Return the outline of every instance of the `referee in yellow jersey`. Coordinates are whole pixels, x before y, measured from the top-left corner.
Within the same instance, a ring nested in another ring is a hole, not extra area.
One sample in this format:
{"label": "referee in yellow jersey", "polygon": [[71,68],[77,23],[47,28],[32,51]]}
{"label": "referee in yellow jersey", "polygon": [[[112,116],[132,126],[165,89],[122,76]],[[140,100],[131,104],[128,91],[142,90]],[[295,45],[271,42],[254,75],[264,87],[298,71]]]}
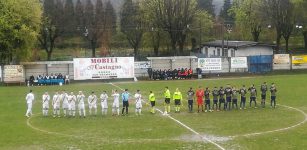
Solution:
{"label": "referee in yellow jersey", "polygon": [[171,95],[170,91],[168,87],[165,87],[164,95],[165,101],[164,105],[165,109],[164,115],[165,114],[170,113],[170,103]]}
{"label": "referee in yellow jersey", "polygon": [[180,112],[180,107],[182,98],[182,94],[179,90],[178,88],[177,88],[173,95],[173,98],[175,102],[175,111],[176,113]]}
{"label": "referee in yellow jersey", "polygon": [[150,90],[149,99],[151,105],[151,109],[150,112],[154,114],[155,112],[155,96],[153,92],[151,91]]}

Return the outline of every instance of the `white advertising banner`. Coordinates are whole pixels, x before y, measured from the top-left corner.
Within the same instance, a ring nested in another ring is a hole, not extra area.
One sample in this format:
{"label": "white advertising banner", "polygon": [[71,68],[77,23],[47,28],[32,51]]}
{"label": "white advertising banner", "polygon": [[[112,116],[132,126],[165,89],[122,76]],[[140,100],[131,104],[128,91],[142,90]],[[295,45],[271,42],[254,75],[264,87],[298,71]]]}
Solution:
{"label": "white advertising banner", "polygon": [[151,62],[149,61],[141,61],[133,63],[136,65],[134,67],[138,69],[146,69],[151,68]]}
{"label": "white advertising banner", "polygon": [[273,63],[276,64],[289,64],[290,62],[290,55],[288,54],[275,54],[274,56]]}
{"label": "white advertising banner", "polygon": [[104,58],[74,58],[73,63],[74,61],[74,80],[80,80],[99,79],[103,79],[124,78],[134,78],[134,58],[132,57],[108,57]]}
{"label": "white advertising banner", "polygon": [[3,74],[4,72],[3,81],[6,82],[24,82],[25,80],[24,69],[22,65],[5,65],[4,67]]}
{"label": "white advertising banner", "polygon": [[247,61],[247,57],[232,57],[231,60],[231,68],[235,69],[248,68]]}
{"label": "white advertising banner", "polygon": [[222,63],[221,58],[199,58],[198,61],[198,68],[202,68],[200,69],[207,71],[222,70]]}

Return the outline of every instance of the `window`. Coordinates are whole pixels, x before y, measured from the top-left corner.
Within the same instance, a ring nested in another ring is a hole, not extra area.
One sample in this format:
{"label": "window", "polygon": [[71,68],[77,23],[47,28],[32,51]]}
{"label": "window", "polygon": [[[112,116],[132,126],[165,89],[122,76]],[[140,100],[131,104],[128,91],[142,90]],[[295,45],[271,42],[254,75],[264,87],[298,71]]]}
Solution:
{"label": "window", "polygon": [[216,50],[213,50],[213,56],[216,56]]}
{"label": "window", "polygon": [[220,48],[217,48],[217,56],[220,56]]}
{"label": "window", "polygon": [[224,55],[222,56],[227,57],[228,57],[228,49],[224,49]]}
{"label": "window", "polygon": [[208,57],[209,56],[208,53],[208,47],[205,47],[205,56]]}
{"label": "window", "polygon": [[231,57],[235,57],[235,50],[231,50]]}

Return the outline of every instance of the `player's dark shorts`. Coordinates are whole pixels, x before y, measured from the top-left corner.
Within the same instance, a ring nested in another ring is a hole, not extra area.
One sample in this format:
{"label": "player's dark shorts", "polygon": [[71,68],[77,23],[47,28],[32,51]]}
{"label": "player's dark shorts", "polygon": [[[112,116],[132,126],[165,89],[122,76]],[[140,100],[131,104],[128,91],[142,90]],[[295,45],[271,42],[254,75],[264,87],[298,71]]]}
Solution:
{"label": "player's dark shorts", "polygon": [[256,101],[256,97],[250,97],[251,102],[252,101]]}
{"label": "player's dark shorts", "polygon": [[151,106],[154,107],[155,105],[155,101],[151,101]]}
{"label": "player's dark shorts", "polygon": [[266,99],[266,95],[261,95],[261,99]]}
{"label": "player's dark shorts", "polygon": [[276,100],[276,96],[271,96],[271,100],[274,101]]}
{"label": "player's dark shorts", "polygon": [[232,101],[233,103],[237,103],[237,99],[233,99]]}
{"label": "player's dark shorts", "polygon": [[224,98],[220,98],[222,99],[219,99],[219,103],[225,103],[225,99]]}
{"label": "player's dark shorts", "polygon": [[218,100],[213,100],[213,104],[217,104],[218,102]]}
{"label": "player's dark shorts", "polygon": [[170,104],[170,98],[165,98],[165,102],[166,104]]}
{"label": "player's dark shorts", "polygon": [[175,99],[175,105],[181,105],[181,103],[180,99]]}
{"label": "player's dark shorts", "polygon": [[129,107],[129,102],[127,101],[123,101],[123,107]]}
{"label": "player's dark shorts", "polygon": [[193,100],[188,100],[188,104],[191,105],[193,105]]}
{"label": "player's dark shorts", "polygon": [[226,101],[229,102],[231,102],[231,97],[226,97]]}
{"label": "player's dark shorts", "polygon": [[210,104],[210,100],[205,100],[205,104]]}
{"label": "player's dark shorts", "polygon": [[246,97],[242,97],[241,95],[241,101],[245,102],[246,101]]}

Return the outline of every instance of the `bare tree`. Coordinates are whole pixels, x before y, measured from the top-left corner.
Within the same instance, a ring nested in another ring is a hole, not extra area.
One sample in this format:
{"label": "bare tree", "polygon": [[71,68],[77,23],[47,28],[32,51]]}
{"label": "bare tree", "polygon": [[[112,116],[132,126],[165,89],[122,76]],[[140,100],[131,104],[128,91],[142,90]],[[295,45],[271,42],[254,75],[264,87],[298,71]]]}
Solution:
{"label": "bare tree", "polygon": [[282,4],[284,9],[283,13],[282,24],[282,35],[285,40],[286,44],[286,52],[289,53],[289,39],[293,31],[295,24],[296,20],[296,16],[294,14],[294,5],[288,0],[284,0]]}
{"label": "bare tree", "polygon": [[[154,19],[158,26],[158,27],[167,32],[168,32],[170,38],[172,50],[174,55],[179,55],[183,53],[183,49],[185,44],[186,38],[189,31],[188,27],[193,21],[198,10],[196,0],[145,0],[144,4],[146,9],[146,10],[150,11],[149,13],[152,18]],[[176,48],[179,47],[179,50]]]}
{"label": "bare tree", "polygon": [[97,0],[96,3],[96,7],[94,7],[93,2],[92,4],[91,0],[87,0],[84,12],[84,23],[85,29],[84,34],[91,44],[92,53],[92,57],[96,57],[96,48],[98,47],[100,39],[102,38],[105,31],[106,24],[105,19],[105,14],[103,4],[101,0]]}
{"label": "bare tree", "polygon": [[109,1],[106,2],[105,11],[105,20],[106,24],[105,28],[106,28],[102,41],[103,46],[107,49],[110,50],[111,41],[112,37],[116,32],[116,13],[114,8],[111,2]]}
{"label": "bare tree", "polygon": [[[272,23],[276,30],[276,43],[277,47],[276,48],[276,52],[278,53],[280,49],[280,45],[281,39],[284,32],[285,37],[289,39],[288,35],[289,36],[290,36],[292,32],[292,28],[291,30],[289,30],[291,25],[287,23],[287,19],[291,19],[292,16],[291,15],[290,9],[292,9],[290,3],[291,3],[290,0],[264,0],[263,7],[263,11],[267,13],[264,14],[264,17],[268,17],[269,21]],[[286,16],[289,15],[288,17]]]}
{"label": "bare tree", "polygon": [[74,19],[75,15],[73,0],[65,0],[64,9],[63,14],[61,14],[63,17],[63,21],[62,19],[63,24],[61,25],[64,30],[62,31],[64,31],[63,35],[66,37],[71,37],[75,35],[76,33],[76,20]]}
{"label": "bare tree", "polygon": [[259,37],[261,32],[262,32],[262,27],[264,23],[263,14],[260,10],[263,1],[261,0],[235,0],[233,6],[230,11],[230,12],[234,14],[236,23],[237,26],[242,28],[242,30],[244,30],[248,29],[248,30],[251,34],[254,41],[257,42],[259,41]]}
{"label": "bare tree", "polygon": [[42,47],[46,51],[47,55],[47,60],[51,60],[51,58],[55,44],[56,39],[63,33],[63,28],[60,27],[62,23],[63,19],[63,4],[61,0],[45,0],[44,3],[44,7],[43,18],[40,33],[38,39],[39,42]]}
{"label": "bare tree", "polygon": [[139,49],[144,32],[144,22],[142,16],[143,12],[142,14],[139,4],[140,3],[135,3],[131,0],[125,0],[125,2],[121,10],[120,27],[122,32],[125,34],[128,41],[131,46],[133,47],[134,51],[135,59],[138,60],[139,58]]}

